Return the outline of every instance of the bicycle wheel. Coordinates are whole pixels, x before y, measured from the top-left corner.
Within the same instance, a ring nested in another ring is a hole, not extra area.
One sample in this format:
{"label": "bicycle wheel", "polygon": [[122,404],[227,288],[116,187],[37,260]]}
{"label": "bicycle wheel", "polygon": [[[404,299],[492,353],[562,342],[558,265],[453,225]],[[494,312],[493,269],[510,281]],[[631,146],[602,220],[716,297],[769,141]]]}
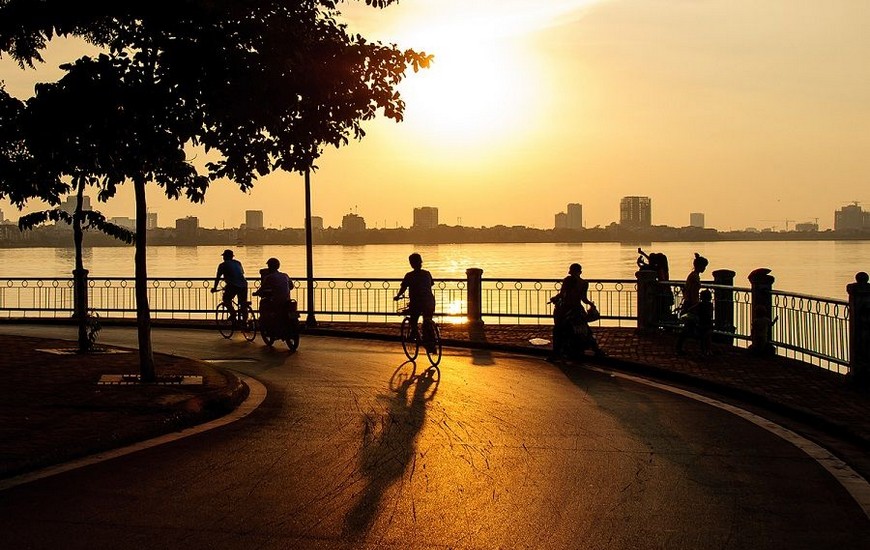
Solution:
{"label": "bicycle wheel", "polygon": [[228,307],[222,302],[217,305],[215,312],[215,320],[218,330],[223,337],[228,339],[232,337],[234,330],[232,314]]}
{"label": "bicycle wheel", "polygon": [[410,318],[405,317],[402,322],[400,331],[403,350],[407,358],[412,361],[415,360],[419,352],[419,338],[412,338],[411,329],[411,323]]}
{"label": "bicycle wheel", "polygon": [[242,333],[245,339],[249,342],[253,342],[257,334],[257,320],[250,304],[245,304],[246,318],[242,325]]}
{"label": "bicycle wheel", "polygon": [[288,333],[287,337],[285,341],[290,351],[296,351],[298,348],[300,340],[300,333],[298,320],[294,319],[290,321],[290,325],[288,329]]}
{"label": "bicycle wheel", "polygon": [[435,322],[431,321],[432,340],[426,344],[426,353],[430,362],[433,367],[437,366],[440,362],[442,355],[442,345],[441,341],[440,330]]}

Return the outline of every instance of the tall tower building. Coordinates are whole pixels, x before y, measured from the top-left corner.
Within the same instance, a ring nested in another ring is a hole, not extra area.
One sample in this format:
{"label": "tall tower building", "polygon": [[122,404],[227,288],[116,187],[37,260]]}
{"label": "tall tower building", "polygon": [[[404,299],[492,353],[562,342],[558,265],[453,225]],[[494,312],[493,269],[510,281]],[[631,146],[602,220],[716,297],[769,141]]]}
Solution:
{"label": "tall tower building", "polygon": [[158,216],[156,212],[150,212],[146,214],[146,230],[152,230],[157,229],[158,225]]}
{"label": "tall tower building", "polygon": [[554,225],[554,229],[568,229],[568,217],[567,213],[563,212],[559,212],[555,214]]}
{"label": "tall tower building", "polygon": [[646,228],[651,226],[651,198],[643,196],[628,196],[622,198],[620,202],[620,225],[624,227],[635,228]]}
{"label": "tall tower building", "polygon": [[862,210],[857,202],[853,204],[845,206],[835,212],[834,227],[834,231],[855,230],[859,230],[864,228],[870,226],[869,213]]}
{"label": "tall tower building", "polygon": [[413,229],[435,229],[439,224],[438,208],[434,207],[425,207],[413,208]]}
{"label": "tall tower building", "polygon": [[701,228],[705,228],[705,217],[704,213],[690,213],[690,224],[689,222],[690,227]]}
{"label": "tall tower building", "polygon": [[366,224],[364,218],[354,213],[348,213],[342,217],[342,230],[352,232],[366,231]]}
{"label": "tall tower building", "polygon": [[583,216],[582,205],[577,203],[568,203],[566,215],[567,213],[566,227],[569,229],[583,229]]}
{"label": "tall tower building", "polygon": [[246,229],[264,229],[264,222],[263,211],[259,210],[246,210],[245,214],[246,220]]}
{"label": "tall tower building", "polygon": [[[69,196],[59,205],[59,209],[71,214],[75,212],[76,204],[76,196]],[[82,199],[82,210],[91,210],[91,202],[90,197],[84,195]]]}

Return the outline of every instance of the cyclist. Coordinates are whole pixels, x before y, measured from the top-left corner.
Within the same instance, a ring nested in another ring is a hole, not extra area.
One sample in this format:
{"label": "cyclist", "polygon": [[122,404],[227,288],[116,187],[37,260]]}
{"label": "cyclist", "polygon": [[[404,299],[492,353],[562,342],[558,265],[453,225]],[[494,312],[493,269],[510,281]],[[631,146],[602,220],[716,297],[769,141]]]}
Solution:
{"label": "cyclist", "polygon": [[413,270],[406,273],[400,285],[399,291],[393,299],[399,301],[408,290],[409,299],[408,314],[411,320],[411,336],[416,338],[418,318],[422,315],[424,320],[423,327],[423,340],[429,345],[433,338],[431,323],[435,308],[435,299],[432,289],[434,282],[429,271],[422,269],[422,259],[420,254],[412,253],[409,257],[409,262]]}
{"label": "cyclist", "polygon": [[[221,278],[223,278],[225,283],[222,301],[231,313],[231,318],[235,319],[235,309],[232,302],[234,297],[238,297],[238,303],[243,306],[247,301],[247,282],[242,265],[238,260],[234,259],[234,252],[228,248],[222,254],[223,260],[218,266],[212,292],[216,292]],[[242,320],[246,320],[247,313],[246,308],[242,307]]]}
{"label": "cyclist", "polygon": [[267,268],[261,271],[261,286],[254,294],[261,297],[260,306],[261,319],[265,320],[270,330],[277,327],[272,326],[272,321],[276,320],[281,312],[285,312],[290,300],[290,295],[293,285],[288,275],[279,271],[280,261],[276,258],[268,258],[267,263]]}

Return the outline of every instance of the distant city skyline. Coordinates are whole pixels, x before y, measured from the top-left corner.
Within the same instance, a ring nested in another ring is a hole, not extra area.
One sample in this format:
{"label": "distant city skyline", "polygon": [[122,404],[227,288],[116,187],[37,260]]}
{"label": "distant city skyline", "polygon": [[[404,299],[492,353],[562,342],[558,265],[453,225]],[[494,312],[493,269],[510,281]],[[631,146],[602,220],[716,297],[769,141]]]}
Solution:
{"label": "distant city skyline", "polygon": [[[828,227],[823,227],[818,218],[809,220],[761,220],[767,223],[742,227],[713,227],[706,224],[706,215],[702,212],[688,212],[686,222],[672,225],[656,222],[652,212],[652,198],[639,196],[630,196],[619,199],[620,217],[596,227],[605,227],[612,224],[618,224],[635,227],[657,226],[711,228],[723,231],[786,231],[790,229],[806,231],[816,231],[828,229],[843,230],[870,228],[870,211],[864,211],[859,201],[844,205],[831,213],[832,224]],[[564,210],[555,214],[553,222],[542,227],[511,223],[495,223],[489,226],[463,224],[459,218],[453,223],[440,221],[439,207],[429,206],[411,208],[411,223],[379,224],[358,211],[346,213],[335,223],[324,223],[324,216],[312,216],[313,229],[348,227],[357,230],[369,228],[409,228],[426,229],[441,225],[470,227],[519,226],[540,229],[582,229],[588,227],[583,221],[584,212],[583,205],[578,203],[568,203]],[[198,216],[185,215],[163,224],[158,225],[158,213],[148,212],[147,230],[159,227],[176,227],[180,220],[184,226],[187,220],[195,219],[197,227],[212,229],[236,228],[267,229],[304,228],[304,219],[294,225],[273,225],[266,222],[268,210],[245,210],[241,221],[237,224],[208,225],[203,223]],[[108,216],[109,221],[134,230],[135,217],[125,216]],[[58,207],[69,212],[75,209],[75,197],[67,197]],[[83,208],[100,210],[100,203],[94,203],[88,195],[83,196]],[[14,219],[6,218],[5,223],[16,223],[19,212],[13,207]],[[4,210],[0,208],[0,222],[4,222]]]}
{"label": "distant city skyline", "polygon": [[[691,212],[704,212],[706,226],[722,229],[778,227],[817,221],[821,230],[834,227],[833,212],[853,201],[868,204],[870,121],[870,35],[865,29],[870,13],[868,3],[851,0],[705,0],[550,0],[536,3],[513,0],[414,0],[376,11],[359,2],[339,4],[353,33],[435,54],[433,68],[409,75],[399,89],[407,105],[404,122],[397,124],[379,118],[366,124],[367,138],[337,150],[327,147],[312,177],[312,206],[328,226],[337,226],[352,207],[378,227],[411,226],[414,206],[435,205],[442,220],[474,227],[502,224],[552,228],[554,215],[571,202],[583,204],[585,227],[604,226],[619,219],[619,198],[646,195],[655,203],[652,224],[685,226]],[[148,205],[166,221],[195,215],[205,227],[239,227],[247,210],[263,210],[271,227],[293,227],[305,216],[302,175],[278,173],[262,178],[247,195],[229,181],[214,181],[203,205],[166,199],[155,185],[148,186]],[[54,39],[37,70],[21,70],[8,56],[0,60],[0,79],[15,97],[30,98],[36,82],[55,80],[63,74],[57,67],[95,50],[85,43]],[[93,205],[108,217],[131,215],[132,186],[124,184],[110,203]],[[8,219],[21,215],[5,201],[0,203]],[[191,154],[204,163],[207,155],[194,149]],[[44,209],[36,203],[24,212]]]}

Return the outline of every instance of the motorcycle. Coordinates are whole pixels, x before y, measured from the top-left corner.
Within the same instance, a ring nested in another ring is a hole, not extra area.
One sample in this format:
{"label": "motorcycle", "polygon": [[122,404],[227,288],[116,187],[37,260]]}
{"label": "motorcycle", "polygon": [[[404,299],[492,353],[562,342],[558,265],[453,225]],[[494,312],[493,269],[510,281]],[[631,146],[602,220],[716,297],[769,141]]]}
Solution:
{"label": "motorcycle", "polygon": [[292,352],[298,349],[300,338],[300,317],[296,300],[289,300],[283,304],[274,305],[267,299],[262,303],[259,322],[259,330],[265,344],[271,348],[277,340],[283,340]]}

